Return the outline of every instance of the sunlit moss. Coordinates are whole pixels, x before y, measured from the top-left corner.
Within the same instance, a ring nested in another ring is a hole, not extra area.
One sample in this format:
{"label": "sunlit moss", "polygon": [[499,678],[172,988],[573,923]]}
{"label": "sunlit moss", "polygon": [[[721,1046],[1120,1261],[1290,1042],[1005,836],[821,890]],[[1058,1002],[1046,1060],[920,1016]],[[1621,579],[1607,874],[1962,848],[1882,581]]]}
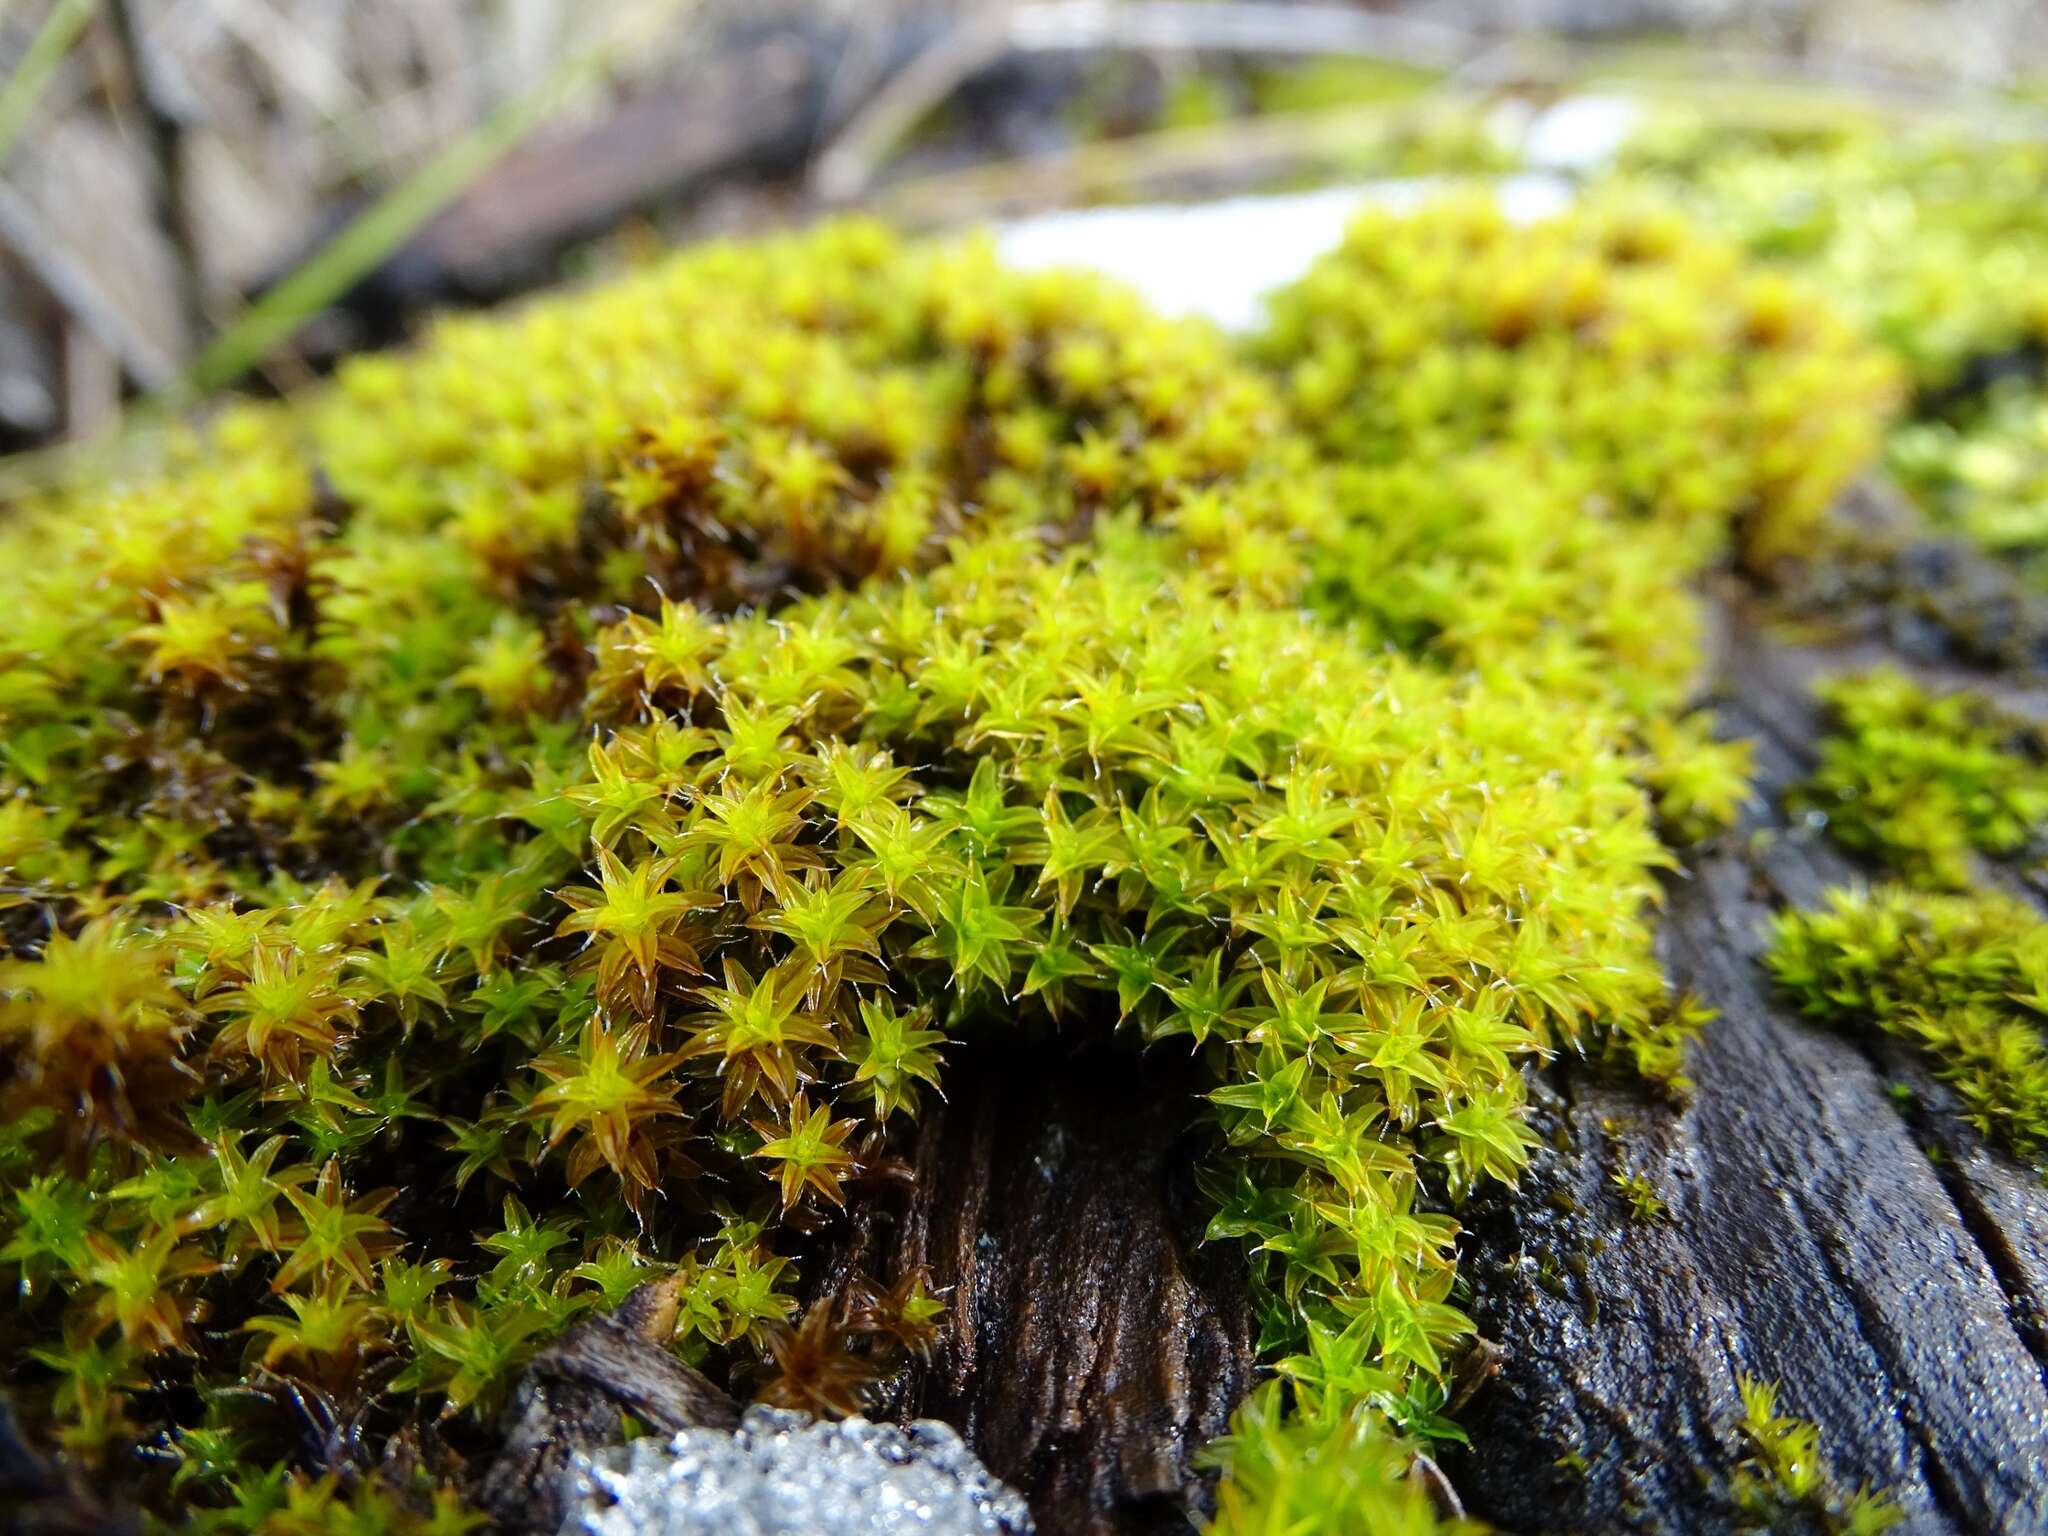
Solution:
{"label": "sunlit moss", "polygon": [[1906,360],[1916,384],[1929,391],[1947,388],[1973,361],[2048,342],[2048,212],[2039,193],[2048,169],[2048,147],[2029,137],[1983,138],[1938,125],[1910,126],[1853,113],[1776,131],[1719,120],[1713,114],[1665,109],[1624,153],[1623,172],[1653,181],[1752,255],[1790,267],[1823,289],[1875,338]]}
{"label": "sunlit moss", "polygon": [[[1522,1067],[1556,1050],[1611,1051],[1675,1088],[1698,1010],[1668,996],[1650,946],[1664,843],[1733,815],[1744,764],[1675,713],[1696,663],[1690,578],[1737,547],[1766,552],[1856,468],[1886,377],[1818,308],[1749,278],[1664,216],[1587,215],[1511,238],[1497,214],[1459,200],[1402,222],[1375,217],[1282,307],[1262,372],[1207,328],[1170,323],[1095,279],[1006,274],[980,246],[907,246],[868,223],[693,253],[616,287],[444,326],[416,353],[353,361],[333,388],[287,407],[229,416],[163,479],[34,514],[0,534],[0,847],[5,849],[0,1253],[19,1271],[33,1417],[85,1464],[148,1441],[166,1453],[135,1490],[153,1506],[248,1530],[284,1503],[342,1509],[241,1386],[295,1382],[353,1412],[368,1392],[487,1420],[539,1345],[654,1275],[684,1275],[676,1347],[735,1380],[768,1355],[782,1401],[854,1402],[877,1357],[791,1326],[803,1240],[852,1198],[965,1041],[1065,1033],[1198,1053],[1212,1070],[1214,1237],[1246,1242],[1279,1375],[1235,1442],[1263,1446],[1225,1501],[1242,1529],[1352,1476],[1318,1438],[1405,1466],[1405,1437],[1445,1434],[1443,1372],[1471,1326],[1454,1304],[1454,1200],[1527,1160]],[[1428,1506],[1373,1474],[1342,1497],[1423,1530]],[[914,1286],[890,1324],[921,1339]],[[201,1390],[149,1392],[165,1369]]]}
{"label": "sunlit moss", "polygon": [[1869,460],[1897,386],[1890,363],[1816,296],[1776,274],[1742,267],[1734,249],[1698,235],[1669,205],[1624,198],[1602,200],[1553,218],[1516,226],[1490,197],[1477,193],[1408,218],[1388,212],[1364,216],[1303,281],[1279,295],[1259,354],[1284,370],[1293,404],[1322,446],[1356,464],[1427,463],[1485,446],[1559,496],[1570,517],[1607,517],[1667,563],[1695,564],[1725,548],[1734,523],[1743,555],[1759,561],[1798,551],[1845,476]]}
{"label": "sunlit moss", "polygon": [[1259,1388],[1233,1421],[1231,1435],[1216,1448],[1231,1475],[1221,1489],[1218,1513],[1211,1530],[1221,1536],[1264,1536],[1273,1532],[1345,1531],[1367,1536],[1474,1536],[1485,1528],[1477,1522],[1440,1517],[1426,1482],[1413,1471],[1413,1449],[1366,1409],[1328,1420],[1287,1418],[1275,1386]]}

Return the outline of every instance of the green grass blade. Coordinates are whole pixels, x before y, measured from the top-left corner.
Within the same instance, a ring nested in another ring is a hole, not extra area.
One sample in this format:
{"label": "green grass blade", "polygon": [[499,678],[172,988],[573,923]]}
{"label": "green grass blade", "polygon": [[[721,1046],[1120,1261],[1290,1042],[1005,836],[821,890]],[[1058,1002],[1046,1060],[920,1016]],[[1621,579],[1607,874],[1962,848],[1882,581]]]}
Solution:
{"label": "green grass blade", "polygon": [[502,104],[467,134],[448,145],[410,177],[391,190],[237,318],[199,355],[188,376],[186,391],[195,395],[232,383],[290,339],[302,324],[363,278],[509,150],[544,123],[578,85],[600,73],[614,53],[614,39],[572,56],[531,90]]}
{"label": "green grass blade", "polygon": [[5,163],[44,88],[81,33],[92,12],[94,0],[57,0],[13,74],[0,87],[0,166]]}

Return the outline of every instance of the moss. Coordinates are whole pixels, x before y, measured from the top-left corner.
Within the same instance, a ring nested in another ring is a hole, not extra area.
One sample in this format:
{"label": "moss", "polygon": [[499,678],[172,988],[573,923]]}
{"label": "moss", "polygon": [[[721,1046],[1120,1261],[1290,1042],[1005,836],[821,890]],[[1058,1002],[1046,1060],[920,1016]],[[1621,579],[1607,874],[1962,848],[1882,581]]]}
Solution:
{"label": "moss", "polygon": [[1678,718],[1656,717],[1648,723],[1647,742],[1654,759],[1643,780],[1654,795],[1659,822],[1666,839],[1674,843],[1694,843],[1735,827],[1750,796],[1754,749],[1748,739],[1716,740],[1711,713],[1699,712]]}
{"label": "moss", "polygon": [[2048,219],[2039,196],[2048,150],[2023,138],[1984,139],[1934,124],[1903,127],[1855,113],[1822,114],[1796,127],[1764,128],[1704,115],[1660,112],[1624,155],[1620,180],[1633,187],[1647,181],[1735,240],[1751,255],[1822,287],[1902,362],[1918,397],[1893,434],[1887,451],[1891,469],[1936,525],[2019,567],[2036,585],[2048,571],[2048,415],[2039,382],[2048,336]]}
{"label": "moss", "polygon": [[1217,1517],[1210,1529],[1219,1536],[1258,1536],[1277,1531],[1346,1531],[1368,1536],[1474,1536],[1484,1528],[1474,1521],[1439,1516],[1426,1482],[1414,1473],[1413,1450],[1371,1416],[1341,1417],[1330,1423],[1289,1418],[1284,1412],[1275,1385],[1258,1388],[1233,1420],[1232,1433],[1217,1446],[1220,1464],[1228,1466],[1231,1476],[1222,1486]]}
{"label": "moss", "polygon": [[1999,896],[1930,894],[1897,886],[1871,891],[1835,891],[1823,912],[1783,914],[1777,921],[1768,962],[1775,977],[1811,1016],[1851,1029],[1875,1028],[1908,1041],[1924,1053],[1936,1074],[1955,1087],[1972,1122],[2024,1154],[2037,1156],[2048,1143],[2048,1056],[2043,1056],[2042,1019],[2048,1012],[2048,924],[2019,902]]}
{"label": "moss", "polygon": [[1646,1175],[1638,1171],[1617,1171],[1612,1176],[1612,1183],[1629,1203],[1631,1218],[1640,1223],[1654,1223],[1667,1217],[1669,1213],[1668,1205],[1657,1192],[1654,1182]]}
{"label": "moss", "polygon": [[[85,1466],[147,1441],[165,1455],[133,1490],[154,1506],[249,1530],[242,1489],[325,1498],[262,1393],[319,1393],[325,1407],[486,1422],[535,1348],[670,1268],[686,1274],[676,1347],[783,1400],[846,1408],[892,1349],[916,1349],[930,1299],[868,1283],[793,1327],[797,1260],[974,1037],[1066,1033],[1199,1053],[1213,1068],[1215,1236],[1247,1243],[1280,1377],[1239,1424],[1227,1522],[1330,1497],[1424,1530],[1428,1506],[1389,1478],[1446,1424],[1442,1374],[1471,1327],[1453,1303],[1456,1198],[1524,1164],[1523,1066],[1557,1050],[1610,1050],[1674,1086],[1698,1011],[1667,995],[1650,947],[1666,823],[1721,820],[1740,799],[1741,759],[1675,713],[1693,664],[1686,582],[1740,543],[1761,551],[1810,518],[1868,441],[1886,377],[1817,307],[1762,287],[1667,218],[1590,213],[1511,239],[1499,216],[1461,199],[1400,223],[1373,217],[1282,306],[1259,367],[1095,280],[1006,274],[977,246],[908,246],[860,222],[756,246],[711,246],[616,287],[442,328],[415,354],[354,361],[334,388],[284,408],[229,414],[160,480],[50,507],[0,534],[0,837],[6,840],[4,1251],[24,1289],[6,1338],[41,1423]],[[1474,277],[1444,293],[1438,259],[1455,250]]]}
{"label": "moss", "polygon": [[1978,360],[2048,342],[2048,217],[2038,193],[2048,166],[2048,148],[2030,139],[1977,137],[1937,122],[1913,127],[1849,112],[1776,129],[1668,109],[1659,113],[1624,154],[1622,174],[1649,180],[1753,255],[1784,266],[1822,287],[1873,337],[1904,358],[1917,385],[1928,393],[1947,390]]}
{"label": "moss", "polygon": [[2030,850],[2048,819],[2048,744],[2037,729],[2002,712],[1983,696],[1967,691],[1933,694],[1893,670],[1831,678],[1818,689],[1833,718],[1814,775],[1790,797],[1793,806],[1821,813],[1836,840],[1911,881],[1960,890],[1971,885],[1975,854],[2012,858]]}
{"label": "moss", "polygon": [[1744,556],[1760,561],[1798,550],[1846,476],[1868,461],[1897,385],[1889,364],[1827,306],[1781,276],[1744,269],[1732,249],[1699,236],[1667,205],[1616,197],[1519,228],[1487,197],[1476,195],[1411,219],[1388,213],[1364,216],[1301,283],[1279,295],[1259,354],[1285,370],[1293,403],[1324,448],[1356,464],[1426,464],[1486,447],[1514,474],[1551,489],[1561,509],[1521,538],[1529,545],[1574,522],[1598,538],[1598,518],[1630,531],[1623,543],[1658,570],[1691,569],[1724,550],[1735,522]]}
{"label": "moss", "polygon": [[1998,557],[2016,564],[2033,586],[2048,589],[2048,392],[2019,380],[2008,380],[1952,419],[1935,418],[1902,426],[1891,438],[1887,456],[1894,475],[1928,512],[1935,526],[1951,530]]}
{"label": "moss", "polygon": [[1826,1466],[1816,1425],[1778,1412],[1778,1387],[1746,1374],[1739,1379],[1744,1412],[1738,1428],[1745,1450],[1731,1489],[1745,1529],[1772,1532],[1814,1530],[1833,1536],[1874,1536],[1904,1522],[1904,1512],[1888,1497],[1866,1487],[1849,1492],[1838,1485]]}

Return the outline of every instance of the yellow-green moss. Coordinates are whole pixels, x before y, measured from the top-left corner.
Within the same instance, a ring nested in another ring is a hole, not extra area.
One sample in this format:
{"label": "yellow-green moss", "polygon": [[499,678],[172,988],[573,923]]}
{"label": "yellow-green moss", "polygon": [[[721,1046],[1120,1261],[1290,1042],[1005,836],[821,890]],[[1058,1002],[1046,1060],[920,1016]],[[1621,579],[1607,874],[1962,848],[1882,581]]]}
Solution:
{"label": "yellow-green moss", "polygon": [[2048,744],[2039,730],[2002,712],[1985,697],[1968,691],[1932,693],[1894,670],[1831,678],[1817,690],[1833,717],[1814,775],[1791,796],[1794,807],[1820,813],[1837,842],[1873,858],[1897,876],[1949,890],[1969,887],[1976,854],[2010,858],[2028,852],[2048,825]]}
{"label": "yellow-green moss", "polygon": [[2018,900],[1985,894],[1947,895],[1896,887],[1832,892],[1823,911],[1785,913],[1778,918],[1768,962],[1774,975],[1810,1015],[1850,1029],[1878,1028],[1918,1047],[1936,1074],[1954,1087],[1977,1127],[2031,1157],[2048,1145],[2048,1051],[2043,1048],[2043,1019],[2048,1016],[2048,924]]}
{"label": "yellow-green moss", "polygon": [[1827,1467],[1817,1425],[1778,1412],[1778,1387],[1759,1378],[1744,1374],[1738,1381],[1744,1410],[1738,1429],[1746,1451],[1735,1475],[1733,1491],[1745,1530],[1768,1531],[1815,1528],[1832,1536],[1875,1536],[1904,1522],[1904,1512],[1888,1496],[1867,1487],[1851,1491],[1840,1486]]}
{"label": "yellow-green moss", "polygon": [[1688,569],[1726,549],[1734,523],[1744,556],[1759,561],[1798,551],[1845,477],[1869,460],[1898,385],[1890,364],[1813,293],[1777,274],[1744,269],[1733,248],[1699,235],[1668,205],[1632,199],[1601,200],[1557,217],[1515,226],[1488,196],[1440,203],[1420,217],[1367,214],[1301,283],[1279,294],[1258,354],[1285,372],[1293,405],[1325,450],[1355,464],[1425,465],[1485,448],[1562,499],[1565,521],[1607,519],[1653,557]]}
{"label": "yellow-green moss", "polygon": [[[1612,1049],[1673,1084],[1697,1013],[1667,998],[1649,943],[1667,822],[1721,821],[1739,800],[1740,761],[1673,714],[1693,665],[1686,582],[1737,544],[1765,552],[1812,516],[1867,443],[1886,375],[1807,300],[1750,279],[1666,217],[1595,212],[1518,233],[1465,199],[1400,222],[1375,217],[1289,298],[1255,368],[1206,328],[1164,322],[1106,283],[1004,273],[980,246],[906,246],[867,223],[695,253],[610,289],[444,326],[415,354],[354,361],[330,391],[224,420],[164,479],[43,510],[0,534],[0,783],[4,1252],[24,1287],[5,1345],[34,1391],[33,1416],[85,1464],[148,1440],[167,1458],[135,1486],[154,1508],[248,1530],[281,1501],[329,1498],[231,1391],[249,1374],[488,1416],[525,1358],[572,1319],[675,1267],[688,1276],[677,1346],[713,1370],[789,1352],[795,1249],[977,1034],[1084,1032],[1201,1053],[1214,1069],[1216,1236],[1246,1241],[1283,1390],[1262,1396],[1235,1443],[1264,1446],[1225,1499],[1232,1528],[1255,1529],[1335,1472],[1327,1445],[1443,1433],[1441,1373],[1470,1325],[1453,1304],[1453,1199],[1523,1165],[1522,1065],[1556,1049]],[[919,1325],[915,1285],[847,1347],[870,1376]],[[1367,1489],[1357,1499],[1421,1530],[1425,1506]]]}
{"label": "yellow-green moss", "polygon": [[1917,386],[1944,390],[1978,359],[2048,342],[2048,212],[2038,192],[2048,171],[2048,146],[2024,136],[1977,136],[1940,123],[1913,125],[1849,112],[1775,129],[1725,120],[1712,113],[1667,109],[1657,114],[1624,153],[1622,173],[1647,179],[1756,257],[1795,271],[1824,290],[1874,338],[1905,359]]}

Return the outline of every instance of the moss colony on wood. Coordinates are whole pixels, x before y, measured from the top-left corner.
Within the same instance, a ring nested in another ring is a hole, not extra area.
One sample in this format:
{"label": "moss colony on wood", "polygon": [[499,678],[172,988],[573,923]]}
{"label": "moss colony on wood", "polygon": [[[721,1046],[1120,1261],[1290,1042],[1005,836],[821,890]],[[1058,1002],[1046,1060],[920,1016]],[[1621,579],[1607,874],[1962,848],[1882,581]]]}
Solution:
{"label": "moss colony on wood", "polygon": [[1837,842],[1922,885],[1957,891],[1971,886],[1977,855],[2010,858],[2036,852],[2048,822],[2048,733],[2008,715],[1974,693],[1931,694],[1897,672],[1884,671],[1836,678],[1818,689],[1834,718],[1835,728],[1823,743],[1817,773],[1793,796],[1796,805],[1820,813]]}
{"label": "moss colony on wood", "polygon": [[2048,926],[2026,902],[1991,889],[1988,861],[2039,865],[2048,821],[2048,746],[2040,731],[1972,692],[1933,694],[1894,672],[1836,678],[1819,690],[1833,714],[1834,730],[1822,745],[1818,771],[1792,797],[1795,806],[1820,813],[1834,839],[1903,883],[1832,892],[1825,911],[1784,913],[1778,921],[1768,965],[1807,1014],[1852,1029],[1877,1028],[1917,1045],[1937,1075],[1953,1086],[1974,1125],[2031,1159],[2048,1147],[2048,1055],[2044,1055],[2041,1020],[2048,1015]]}
{"label": "moss colony on wood", "polygon": [[1779,921],[1769,964],[1779,981],[1799,998],[1808,1014],[1851,1028],[1876,1027],[1921,1047],[1940,1076],[1955,1087],[1973,1123],[2025,1155],[2037,1157],[2048,1144],[2048,1055],[2044,1055],[2041,1022],[2048,1013],[2048,925],[2017,899],[1988,895],[1941,895],[1885,886],[1874,892],[1838,892],[1823,913],[1786,913]]}
{"label": "moss colony on wood", "polygon": [[[1743,796],[1744,756],[1677,712],[1698,659],[1692,578],[1720,560],[1786,552],[1876,449],[1893,376],[1825,304],[1648,207],[1605,204],[1526,230],[1469,197],[1400,220],[1372,215],[1289,296],[1252,360],[1092,279],[1007,274],[979,247],[906,246],[867,223],[696,253],[596,293],[442,327],[418,353],[356,361],[319,397],[222,418],[162,480],[45,508],[0,532],[0,811],[4,1248],[22,1290],[3,1326],[11,1378],[33,1427],[180,1529],[460,1530],[466,1484],[450,1447],[477,1443],[525,1358],[574,1319],[681,1265],[680,1351],[768,1401],[834,1412],[930,1332],[935,1307],[915,1275],[840,1298],[791,1332],[804,1238],[861,1193],[960,1045],[998,1033],[1198,1052],[1213,1070],[1212,1237],[1246,1242],[1275,1375],[1223,1446],[1222,1530],[1439,1528],[1408,1468],[1413,1438],[1445,1433],[1446,1370],[1472,1327],[1453,1302],[1455,1200],[1527,1159],[1521,1067],[1553,1050],[1607,1050],[1677,1091],[1693,1010],[1667,994],[1650,949],[1664,842],[1729,820]],[[354,1472],[322,1474],[271,1399],[317,1413]],[[773,1366],[830,1347],[841,1368],[797,1376]]]}
{"label": "moss colony on wood", "polygon": [[[1911,415],[1889,437],[1887,462],[1938,528],[1955,532],[2040,585],[2048,538],[2048,397],[2041,371],[2048,344],[2048,206],[2039,197],[2048,149],[2031,137],[1985,144],[1932,126],[1908,128],[1828,113],[1742,129],[1666,112],[1625,156],[1629,176],[1683,192],[1688,206],[1761,260],[1827,288],[1904,362],[1917,394]],[[1919,1045],[1980,1127],[2032,1158],[2043,1150],[2042,1016],[2048,1015],[2048,930],[2034,909],[1996,891],[1990,863],[2038,867],[2048,818],[2048,747],[2038,726],[2012,718],[1974,693],[1931,694],[1899,674],[1837,677],[1818,690],[1833,719],[1814,776],[1791,795],[1791,809],[1823,816],[1831,837],[1897,884],[1833,893],[1827,910],[1781,918],[1770,965],[1807,1013],[1852,1028],[1880,1028]]]}

